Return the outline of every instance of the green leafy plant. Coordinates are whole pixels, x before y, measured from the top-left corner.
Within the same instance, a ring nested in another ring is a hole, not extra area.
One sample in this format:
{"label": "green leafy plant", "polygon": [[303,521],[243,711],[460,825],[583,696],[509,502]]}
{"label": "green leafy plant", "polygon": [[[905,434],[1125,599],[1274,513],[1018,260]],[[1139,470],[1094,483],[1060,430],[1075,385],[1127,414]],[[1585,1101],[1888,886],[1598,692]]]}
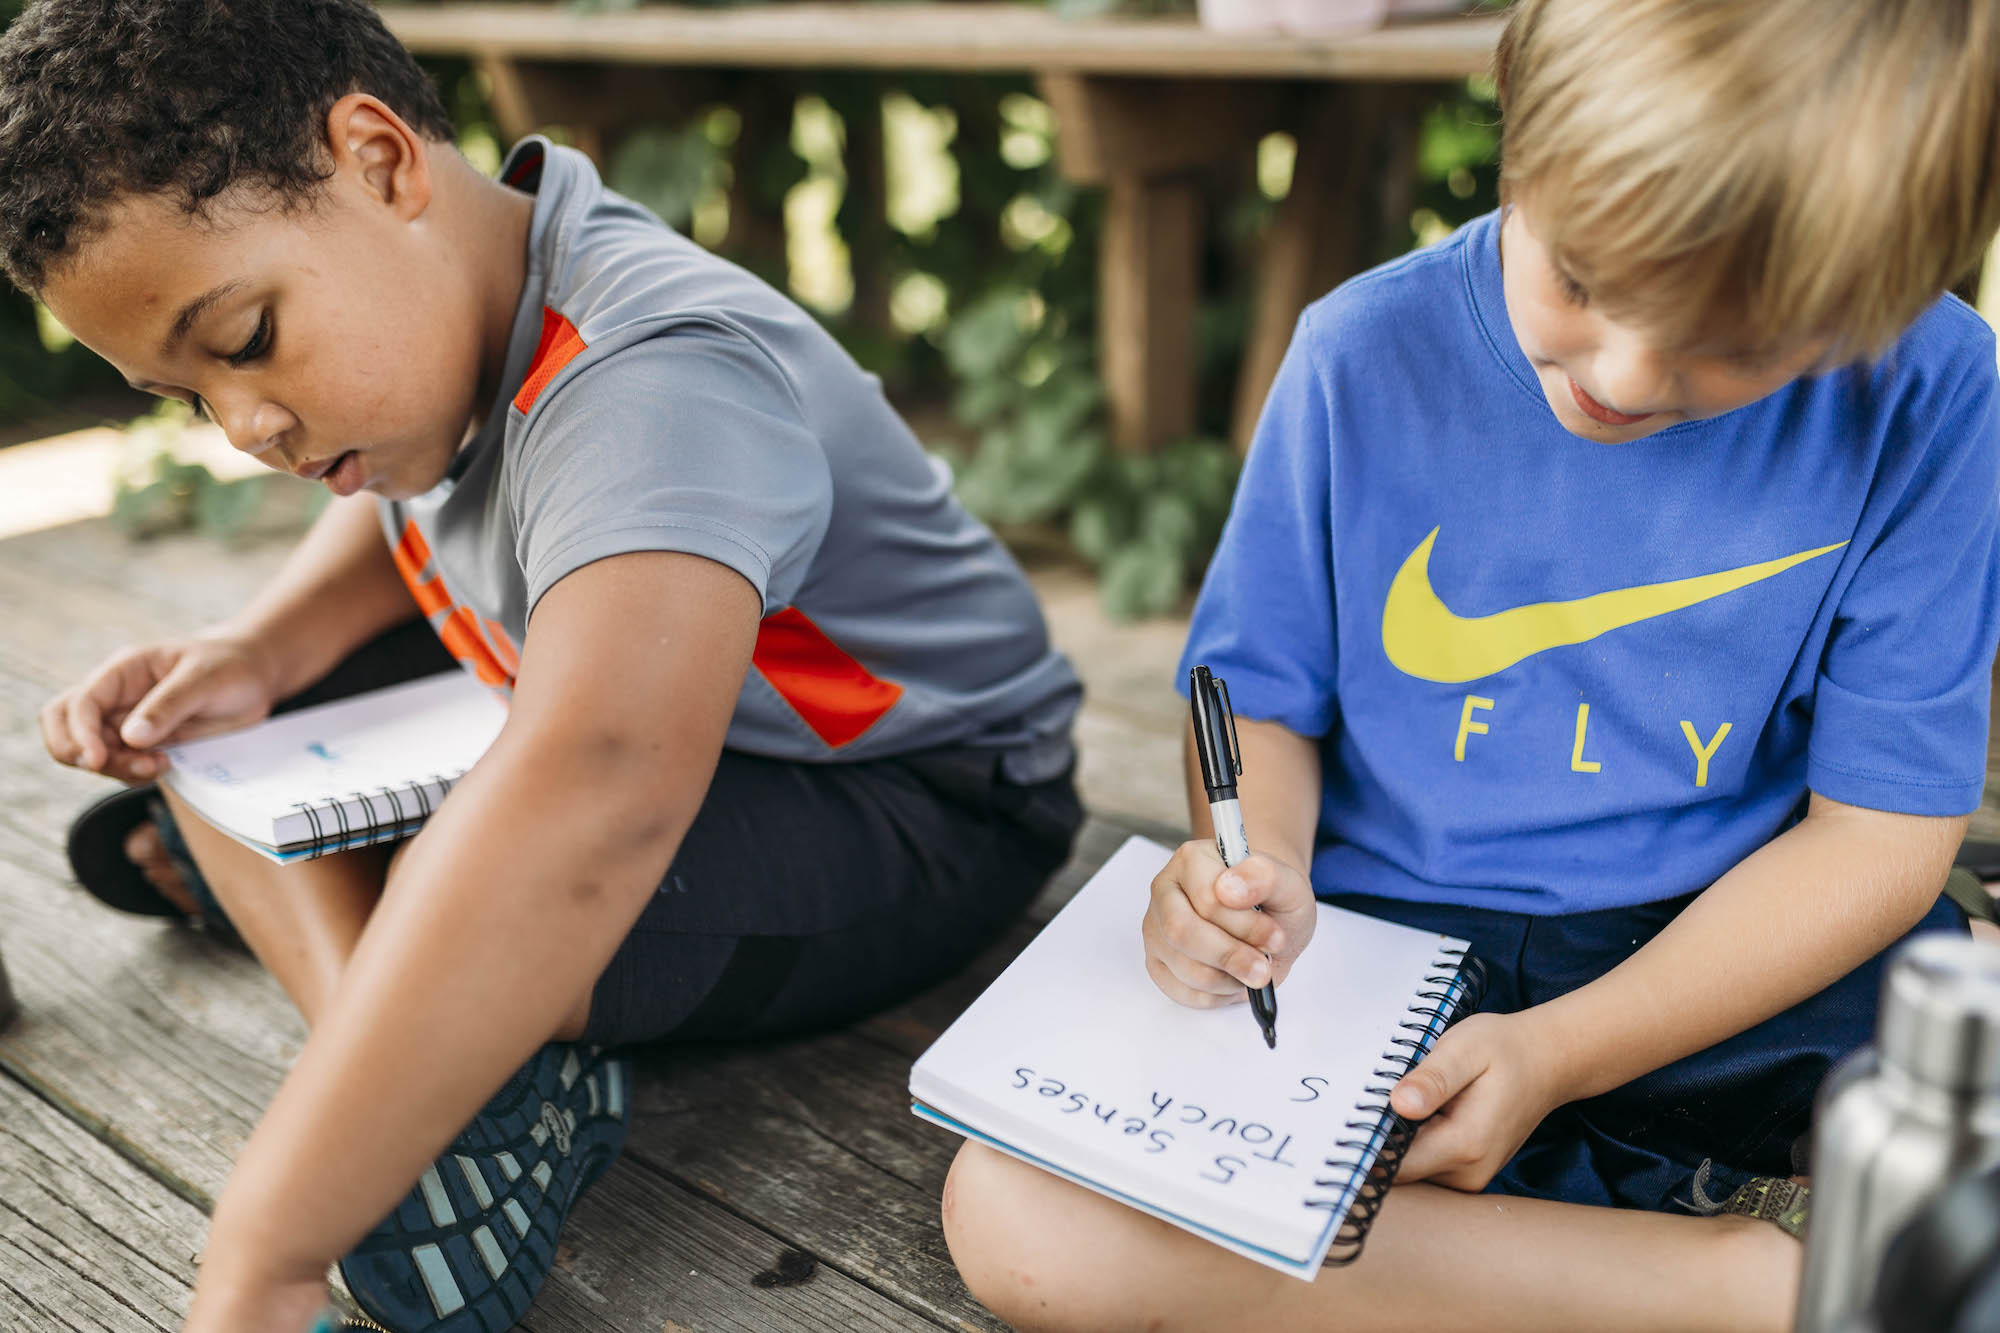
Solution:
{"label": "green leafy plant", "polygon": [[957,469],[957,492],[970,511],[999,526],[1062,522],[1075,551],[1098,571],[1101,603],[1117,619],[1166,613],[1176,607],[1210,555],[1225,519],[1238,465],[1232,451],[1220,441],[1195,437],[1177,441],[1152,454],[1124,453],[1110,446],[1103,424],[1103,392],[1088,339],[1069,328],[1051,332],[1033,318],[1038,297],[1020,286],[1001,286],[968,307],[943,336],[945,360],[960,385],[955,406],[960,421],[979,430],[976,450],[944,452]]}
{"label": "green leafy plant", "polygon": [[323,507],[329,495],[322,487],[305,487],[278,474],[222,479],[201,463],[183,459],[177,450],[192,414],[185,404],[171,400],[128,426],[125,452],[115,484],[111,521],[126,536],[139,540],[175,532],[192,531],[230,542],[301,529]]}

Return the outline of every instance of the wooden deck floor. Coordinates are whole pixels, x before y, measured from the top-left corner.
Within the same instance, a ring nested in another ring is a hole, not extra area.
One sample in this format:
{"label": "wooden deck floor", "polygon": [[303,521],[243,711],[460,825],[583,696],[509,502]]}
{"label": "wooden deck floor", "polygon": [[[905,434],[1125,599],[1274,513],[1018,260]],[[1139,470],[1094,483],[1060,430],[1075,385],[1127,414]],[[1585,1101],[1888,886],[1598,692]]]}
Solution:
{"label": "wooden deck floor", "polygon": [[[22,1011],[0,1037],[0,1333],[120,1333],[179,1328],[213,1197],[305,1033],[289,1003],[258,965],[184,930],[116,916],[69,884],[59,840],[73,810],[106,785],[46,761],[34,718],[44,699],[123,642],[188,630],[235,607],[283,553],[277,542],[235,551],[195,537],[130,545],[100,520],[83,520],[0,540],[0,944]],[[1001,1328],[958,1283],[939,1230],[937,1196],[957,1139],[908,1115],[904,1086],[909,1062],[1132,828],[1168,837],[1181,822],[1177,741],[1183,708],[1168,686],[1184,623],[1109,626],[1097,613],[1089,581],[1070,570],[1036,571],[1058,641],[1081,667],[1091,694],[1079,726],[1082,789],[1093,814],[1074,859],[1023,925],[962,978],[847,1032],[765,1045],[661,1048],[642,1057],[629,1152],[573,1216],[556,1270],[524,1329],[698,1333]],[[2000,834],[1992,799],[1977,828]]]}
{"label": "wooden deck floor", "polygon": [[[0,945],[22,1012],[0,1036],[0,1332],[175,1330],[189,1297],[208,1212],[233,1160],[305,1036],[297,1014],[258,965],[185,930],[114,915],[69,884],[59,840],[72,812],[106,784],[47,762],[34,721],[41,701],[123,642],[189,629],[237,604],[282,554],[277,543],[235,552],[194,537],[132,545],[95,519],[0,540]],[[969,1297],[953,1271],[939,1227],[937,1197],[957,1140],[907,1113],[908,1063],[1029,937],[1026,922],[965,977],[850,1031],[765,1045],[661,1048],[642,1055],[629,1151],[575,1212],[554,1274],[524,1329],[734,1332],[1001,1328]],[[1141,771],[1175,759],[1169,647],[1151,694],[1137,689],[1088,723],[1106,757],[1093,771],[1102,814],[1087,827],[1075,860],[1038,907],[1041,919],[1135,826],[1161,831],[1147,811],[1174,818],[1174,777]],[[1097,633],[1086,584],[1058,571],[1047,592],[1078,635]],[[1179,634],[1172,625],[1138,631],[1140,643]],[[1073,650],[1108,661],[1086,641]]]}

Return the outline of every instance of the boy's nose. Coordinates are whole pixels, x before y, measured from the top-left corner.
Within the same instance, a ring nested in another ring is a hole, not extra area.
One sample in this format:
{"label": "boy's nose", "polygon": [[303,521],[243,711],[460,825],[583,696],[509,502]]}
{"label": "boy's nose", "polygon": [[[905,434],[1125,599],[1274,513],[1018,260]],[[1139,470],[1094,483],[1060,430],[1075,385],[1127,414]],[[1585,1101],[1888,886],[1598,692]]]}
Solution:
{"label": "boy's nose", "polygon": [[233,411],[212,403],[225,435],[232,447],[251,456],[260,458],[278,444],[284,434],[294,423],[289,414],[274,404],[254,400],[240,405]]}
{"label": "boy's nose", "polygon": [[1620,413],[1639,415],[1667,410],[1674,404],[1677,374],[1670,359],[1636,339],[1623,339],[1606,346],[1593,367],[1597,378],[1596,390],[1602,403]]}

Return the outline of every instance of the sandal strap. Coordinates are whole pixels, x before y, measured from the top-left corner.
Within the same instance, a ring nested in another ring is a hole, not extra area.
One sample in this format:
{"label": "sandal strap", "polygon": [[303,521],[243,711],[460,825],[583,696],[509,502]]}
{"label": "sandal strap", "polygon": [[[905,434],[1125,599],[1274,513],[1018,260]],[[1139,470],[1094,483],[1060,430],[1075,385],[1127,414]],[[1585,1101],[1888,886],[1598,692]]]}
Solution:
{"label": "sandal strap", "polygon": [[1720,1213],[1750,1217],[1772,1222],[1794,1237],[1800,1237],[1809,1214],[1810,1187],[1791,1180],[1772,1177],[1758,1177],[1742,1186],[1724,1202]]}
{"label": "sandal strap", "polygon": [[199,909],[201,928],[224,943],[241,946],[242,942],[226,912],[206,881],[178,827],[177,821],[163,798],[155,791],[147,796],[147,808],[158,833],[162,850]]}
{"label": "sandal strap", "polygon": [[1943,895],[1959,906],[1970,919],[2000,924],[2000,909],[1996,909],[1996,900],[1981,879],[1966,867],[1958,866],[1950,871],[1943,887]]}

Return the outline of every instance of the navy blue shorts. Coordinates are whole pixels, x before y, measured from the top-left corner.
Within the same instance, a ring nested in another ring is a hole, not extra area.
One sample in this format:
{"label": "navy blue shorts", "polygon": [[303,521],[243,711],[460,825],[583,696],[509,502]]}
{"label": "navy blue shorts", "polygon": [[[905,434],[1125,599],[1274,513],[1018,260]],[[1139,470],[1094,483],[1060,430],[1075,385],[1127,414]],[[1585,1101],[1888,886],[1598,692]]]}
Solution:
{"label": "navy blue shorts", "polygon": [[[1564,1106],[1550,1115],[1488,1186],[1487,1191],[1579,1203],[1668,1211],[1695,1210],[1695,1174],[1708,1164],[1703,1195],[1720,1201],[1752,1177],[1799,1174],[1817,1088],[1832,1065],[1874,1035],[1884,958],[1879,955],[1826,989],[1761,1024],[1602,1095]],[[1344,894],[1324,899],[1344,908],[1469,940],[1491,978],[1481,1011],[1509,1014],[1554,999],[1605,974],[1657,935],[1693,897],[1627,908],[1548,917]],[[1912,931],[1967,930],[1963,911],[1943,897]]]}

